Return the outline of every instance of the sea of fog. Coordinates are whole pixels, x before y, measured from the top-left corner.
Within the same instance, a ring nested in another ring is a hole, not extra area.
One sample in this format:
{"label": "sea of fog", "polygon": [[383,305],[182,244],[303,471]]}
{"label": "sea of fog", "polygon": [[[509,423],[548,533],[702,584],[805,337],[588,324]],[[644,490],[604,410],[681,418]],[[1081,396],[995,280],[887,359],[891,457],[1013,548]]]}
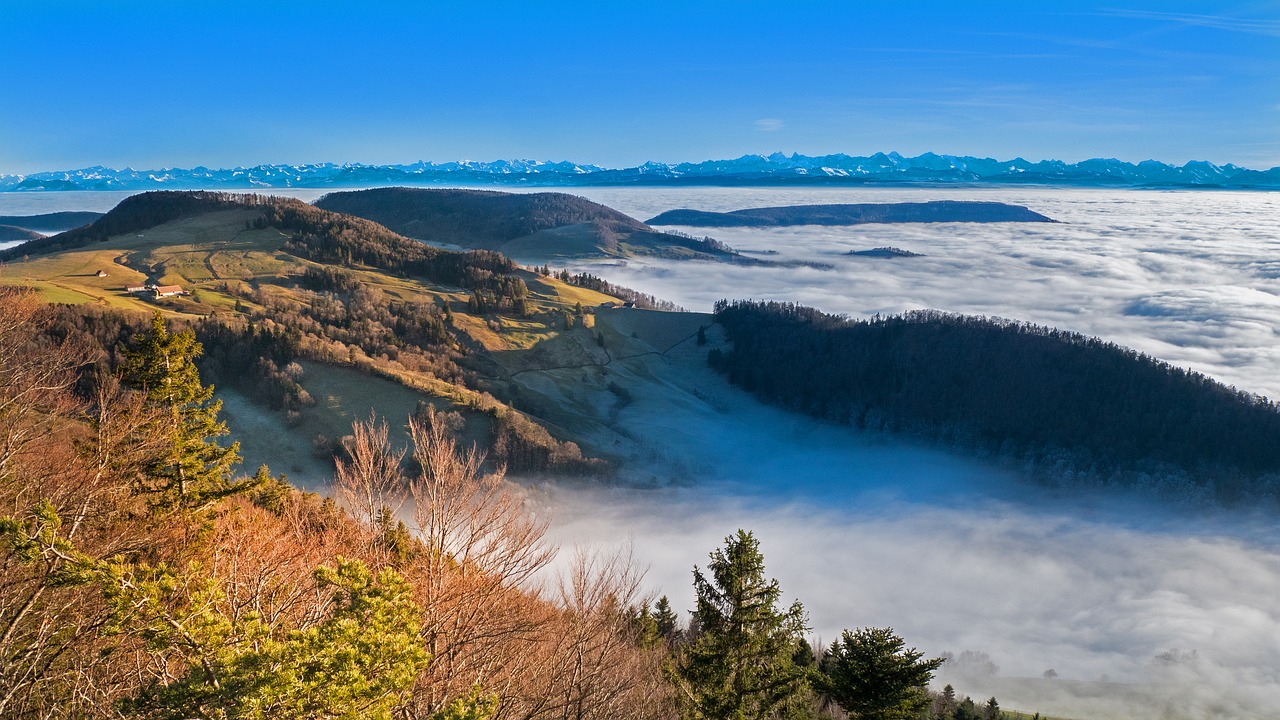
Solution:
{"label": "sea of fog", "polygon": [[[1003,706],[1078,718],[1269,718],[1280,714],[1280,540],[1273,516],[1152,505],[1116,495],[1050,496],[1023,482],[1015,471],[933,449],[863,436],[765,408],[723,387],[716,408],[629,406],[619,419],[652,449],[655,488],[558,485],[543,490],[554,517],[553,534],[561,543],[609,548],[625,542],[648,568],[649,589],[670,596],[676,608],[692,608],[691,568],[740,526],[760,537],[769,572],[808,607],[815,637],[830,642],[843,627],[890,625],[924,652],[984,653],[991,666],[973,662],[942,677],[963,692],[998,696]],[[1280,398],[1280,193],[1002,188],[976,189],[577,188],[578,193],[642,219],[676,207],[718,210],[789,204],[970,199],[1018,203],[1060,221],[1053,224],[923,224],[731,229],[680,228],[770,258],[826,262],[832,270],[630,260],[577,267],[703,312],[721,297],[795,301],[854,316],[927,308],[1020,319],[1103,337],[1260,394]],[[0,194],[0,215],[109,209],[127,193]],[[846,255],[879,246],[896,246],[925,256],[884,260]],[[312,201],[321,191],[277,192]]]}

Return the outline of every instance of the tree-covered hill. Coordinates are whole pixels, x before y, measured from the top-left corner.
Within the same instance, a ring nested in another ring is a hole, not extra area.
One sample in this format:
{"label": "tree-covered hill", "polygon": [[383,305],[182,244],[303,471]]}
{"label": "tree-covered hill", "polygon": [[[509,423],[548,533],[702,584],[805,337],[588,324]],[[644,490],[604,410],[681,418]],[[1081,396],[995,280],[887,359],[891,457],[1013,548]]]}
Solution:
{"label": "tree-covered hill", "polygon": [[[400,385],[399,395],[463,412],[470,434],[496,463],[516,472],[608,472],[607,463],[583,455],[565,432],[514,406],[518,392],[498,358],[562,335],[584,336],[574,342],[595,345],[582,310],[617,298],[517,266],[511,259],[490,250],[448,251],[404,237],[368,220],[323,210],[293,199],[205,192],[159,192],[130,197],[92,226],[17,248],[14,262],[0,265],[0,284],[36,288],[44,300],[75,306],[59,310],[59,328],[111,353],[142,316],[157,309],[197,331],[206,348],[200,371],[226,389],[239,392],[266,410],[286,414],[295,445],[314,447],[321,462],[329,461],[344,432],[327,405],[314,402],[298,382],[301,361],[340,367],[355,376]],[[181,287],[184,295],[161,298],[135,289],[147,284]]]}
{"label": "tree-covered hill", "polygon": [[127,233],[135,233],[170,221],[215,211],[243,207],[250,203],[265,203],[270,201],[266,197],[216,192],[155,191],[128,197],[109,212],[86,226],[22,244],[0,253],[0,261],[8,261],[27,255],[44,254],[81,247]]}
{"label": "tree-covered hill", "polygon": [[0,225],[11,225],[25,229],[43,232],[58,232],[87,225],[102,217],[104,213],[84,211],[63,211],[33,215],[22,215],[0,216]]}
{"label": "tree-covered hill", "polygon": [[907,433],[997,453],[1029,463],[1059,480],[1070,478],[1153,485],[1174,493],[1211,494],[1230,502],[1262,497],[1274,502],[1280,481],[1280,410],[1266,399],[1225,386],[1205,376],[1096,338],[1018,322],[923,311],[868,320],[850,320],[791,303],[720,301],[715,314],[734,346],[730,353],[712,351],[709,361],[734,383],[772,403],[834,421],[872,429]]}
{"label": "tree-covered hill", "polygon": [[0,242],[24,242],[39,239],[43,237],[40,233],[18,226],[4,224],[0,224]]}
{"label": "tree-covered hill", "polygon": [[808,225],[824,225],[833,226],[872,223],[945,222],[1053,222],[1050,218],[1022,206],[996,202],[962,201],[944,201],[923,202],[808,205],[752,208],[726,212],[714,212],[686,209],[667,211],[649,220],[650,225],[684,225],[706,227],[754,227]]}
{"label": "tree-covered hill", "polygon": [[575,195],[552,192],[518,194],[495,191],[458,189],[430,189],[395,187],[330,193],[314,203],[319,208],[368,218],[408,236],[471,247],[495,249],[504,243],[544,230],[582,223],[601,223],[617,231],[631,231],[645,229],[641,222],[611,208]]}
{"label": "tree-covered hill", "polygon": [[369,219],[409,237],[464,247],[495,250],[525,258],[650,255],[726,260],[740,258],[726,246],[711,240],[655,231],[643,223],[616,210],[578,196],[557,192],[523,193],[457,189],[430,189],[395,187],[331,193],[316,201],[316,207]]}

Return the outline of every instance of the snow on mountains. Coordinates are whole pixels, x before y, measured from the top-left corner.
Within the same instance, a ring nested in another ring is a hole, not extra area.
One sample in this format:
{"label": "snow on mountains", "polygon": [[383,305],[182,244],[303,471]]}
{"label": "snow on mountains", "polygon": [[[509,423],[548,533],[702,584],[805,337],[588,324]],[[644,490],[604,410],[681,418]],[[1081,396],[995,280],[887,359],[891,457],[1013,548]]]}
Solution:
{"label": "snow on mountains", "polygon": [[1280,189],[1280,166],[1264,171],[1198,161],[1179,166],[1148,160],[1136,164],[1113,159],[1091,159],[1076,163],[1048,160],[1033,163],[1020,158],[1006,161],[929,153],[909,158],[892,151],[864,157],[839,154],[811,157],[797,154],[747,155],[735,159],[673,164],[650,162],[635,167],[614,169],[585,164],[523,160],[375,165],[353,164],[261,165],[249,168],[219,169],[206,168],[146,170],[116,170],[99,166],[75,170],[0,176],[0,191],[207,189],[336,188],[378,185],[518,185],[541,186],[653,185],[930,184],[1015,184],[1173,188],[1180,187],[1259,189]]}

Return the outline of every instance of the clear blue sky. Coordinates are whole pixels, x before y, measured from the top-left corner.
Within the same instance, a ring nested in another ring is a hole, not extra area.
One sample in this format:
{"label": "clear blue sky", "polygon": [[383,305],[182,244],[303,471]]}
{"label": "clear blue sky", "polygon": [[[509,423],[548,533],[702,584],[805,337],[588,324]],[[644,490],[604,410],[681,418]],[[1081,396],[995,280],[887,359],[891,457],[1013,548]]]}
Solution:
{"label": "clear blue sky", "polygon": [[19,173],[99,165],[142,168],[321,162],[385,163],[530,158],[625,166],[643,162],[697,160],[779,151],[809,154],[931,151],[1007,158],[1207,160],[1263,168],[1280,165],[1280,2],[992,1],[694,2],[520,2],[417,0],[410,2],[292,2],[0,0],[0,172]]}

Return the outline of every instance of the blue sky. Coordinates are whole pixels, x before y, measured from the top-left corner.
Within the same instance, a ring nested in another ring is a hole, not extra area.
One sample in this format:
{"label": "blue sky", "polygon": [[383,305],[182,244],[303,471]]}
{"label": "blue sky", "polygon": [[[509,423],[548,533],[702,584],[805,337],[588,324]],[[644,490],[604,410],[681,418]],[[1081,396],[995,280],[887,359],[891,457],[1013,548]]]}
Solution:
{"label": "blue sky", "polygon": [[323,162],[385,163],[530,158],[625,166],[643,162],[697,160],[779,151],[807,154],[929,151],[1007,158],[1207,160],[1263,168],[1280,165],[1280,2],[875,2],[492,2],[178,2],[0,1],[0,173],[22,173],[96,165],[145,167]]}

